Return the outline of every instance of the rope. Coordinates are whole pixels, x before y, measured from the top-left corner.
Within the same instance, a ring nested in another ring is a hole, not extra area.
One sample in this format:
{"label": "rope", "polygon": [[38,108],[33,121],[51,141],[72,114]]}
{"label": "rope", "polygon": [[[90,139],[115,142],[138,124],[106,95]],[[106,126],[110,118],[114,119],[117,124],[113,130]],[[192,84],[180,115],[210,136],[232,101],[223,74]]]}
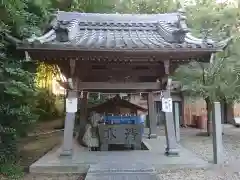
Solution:
{"label": "rope", "polygon": [[[100,94],[108,94],[106,95],[113,94],[122,94],[120,93],[116,93],[118,92],[112,93],[107,93],[92,91],[84,91],[80,90],[82,91],[76,90],[72,90],[70,91],[75,91],[83,93],[85,92],[89,93]],[[144,94],[145,93],[146,94],[151,92],[152,93],[160,93],[163,91],[161,90],[159,91],[146,91],[142,92],[128,93],[122,93],[125,94]]]}

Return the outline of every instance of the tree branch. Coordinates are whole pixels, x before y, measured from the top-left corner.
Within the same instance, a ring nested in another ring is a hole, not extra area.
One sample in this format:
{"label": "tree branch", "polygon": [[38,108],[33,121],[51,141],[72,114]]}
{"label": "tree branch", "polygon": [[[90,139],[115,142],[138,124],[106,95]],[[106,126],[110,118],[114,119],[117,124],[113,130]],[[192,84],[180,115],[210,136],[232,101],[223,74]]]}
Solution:
{"label": "tree branch", "polygon": [[73,2],[73,0],[59,0],[61,1],[57,0],[54,0],[53,3],[55,8],[59,9],[60,10],[69,10],[67,9],[71,8],[71,6]]}
{"label": "tree branch", "polygon": [[199,65],[202,70],[202,74],[203,84],[204,86],[206,84],[205,77],[205,69],[203,64],[197,61],[196,61]]}
{"label": "tree branch", "polygon": [[5,39],[9,42],[15,45],[18,45],[16,44],[21,43],[21,40],[18,39],[14,37],[7,33],[4,33]]}

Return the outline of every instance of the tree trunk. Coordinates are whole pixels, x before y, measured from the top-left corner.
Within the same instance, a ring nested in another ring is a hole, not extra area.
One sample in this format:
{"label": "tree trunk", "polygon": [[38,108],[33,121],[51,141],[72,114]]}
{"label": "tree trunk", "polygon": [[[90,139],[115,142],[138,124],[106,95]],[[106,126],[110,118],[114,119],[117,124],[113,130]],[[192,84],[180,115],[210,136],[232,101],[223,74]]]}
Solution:
{"label": "tree trunk", "polygon": [[234,104],[232,103],[227,103],[226,113],[227,123],[234,124]]}
{"label": "tree trunk", "polygon": [[205,98],[207,113],[207,134],[209,137],[212,133],[212,105],[209,98]]}

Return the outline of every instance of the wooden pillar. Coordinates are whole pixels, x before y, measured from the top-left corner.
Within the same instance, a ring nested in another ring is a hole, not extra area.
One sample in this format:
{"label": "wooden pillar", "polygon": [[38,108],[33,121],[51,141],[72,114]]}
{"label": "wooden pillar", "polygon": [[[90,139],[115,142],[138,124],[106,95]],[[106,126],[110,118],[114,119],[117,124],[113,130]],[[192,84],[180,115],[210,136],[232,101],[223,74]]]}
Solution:
{"label": "wooden pillar", "polygon": [[214,164],[221,164],[223,161],[223,152],[222,135],[222,131],[221,114],[221,106],[220,102],[214,102],[213,118],[212,122],[213,136],[213,156]]}
{"label": "wooden pillar", "polygon": [[185,99],[182,93],[181,94],[181,115],[180,119],[181,117],[180,122],[180,126],[186,127],[185,118]]}
{"label": "wooden pillar", "polygon": [[88,93],[87,92],[83,92],[83,97],[81,98],[80,109],[80,114],[79,125],[78,134],[78,138],[77,138],[79,143],[82,144],[83,144],[82,139],[85,133],[85,129],[87,122],[87,101],[88,103],[87,95]]}
{"label": "wooden pillar", "polygon": [[[165,120],[166,118],[165,124],[165,128],[166,142],[167,146],[165,152],[166,155],[169,156],[177,156],[179,155],[179,151],[176,139],[175,132],[174,119],[173,115],[173,111],[172,110],[168,112],[165,111]],[[168,77],[167,82],[166,90],[164,91],[163,92],[163,97],[165,99],[171,99],[171,86],[172,80]],[[165,61],[164,62],[165,70],[165,74],[168,76],[169,74],[169,60]],[[163,99],[162,98],[162,103],[163,101]]]}
{"label": "wooden pillar", "polygon": [[156,138],[157,136],[157,130],[156,117],[156,113],[154,107],[154,96],[152,92],[149,92],[148,95],[148,109],[149,125],[149,133],[148,137],[151,138]]}
{"label": "wooden pillar", "polygon": [[[67,112],[66,113],[65,121],[64,132],[64,136],[62,148],[61,156],[71,156],[73,152],[73,135],[75,120],[75,115],[76,111],[74,110],[69,111],[68,107],[66,107]],[[74,104],[75,102],[75,98],[77,103],[77,92],[72,91],[68,91],[67,96],[67,101],[71,100]],[[68,103],[70,102],[66,102],[66,106],[68,106]]]}
{"label": "wooden pillar", "polygon": [[174,107],[173,105],[174,109],[174,115],[175,129],[175,134],[177,142],[181,141],[180,140],[180,111],[179,102],[174,102]]}
{"label": "wooden pillar", "polygon": [[[77,91],[73,91],[74,87],[75,88],[77,89],[77,85],[78,83],[76,80],[76,79],[69,78],[68,81],[68,86],[71,88],[67,91],[66,106],[66,113],[64,129],[64,136],[62,148],[61,156],[71,156],[73,152],[73,135],[74,131],[75,119],[77,111],[78,98],[78,94]],[[69,67],[70,71],[69,73],[69,77],[74,77],[75,71],[76,60],[70,60],[69,63]]]}

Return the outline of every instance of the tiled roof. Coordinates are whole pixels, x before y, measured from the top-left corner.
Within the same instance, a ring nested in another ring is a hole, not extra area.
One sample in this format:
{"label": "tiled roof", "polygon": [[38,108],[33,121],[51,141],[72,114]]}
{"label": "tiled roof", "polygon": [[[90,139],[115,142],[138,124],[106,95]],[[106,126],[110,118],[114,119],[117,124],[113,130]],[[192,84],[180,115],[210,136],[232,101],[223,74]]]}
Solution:
{"label": "tiled roof", "polygon": [[219,50],[225,47],[228,41],[216,42],[207,38],[201,39],[194,37],[190,34],[185,22],[185,18],[181,12],[165,14],[98,14],[88,13],[66,12],[59,11],[57,14],[55,19],[52,24],[52,29],[47,33],[40,37],[33,37],[27,40],[31,44],[46,45],[46,47],[66,47],[70,48],[72,47],[81,49],[94,50],[108,49],[111,50],[125,49],[132,50],[173,50],[177,48],[180,49],[212,49]]}

